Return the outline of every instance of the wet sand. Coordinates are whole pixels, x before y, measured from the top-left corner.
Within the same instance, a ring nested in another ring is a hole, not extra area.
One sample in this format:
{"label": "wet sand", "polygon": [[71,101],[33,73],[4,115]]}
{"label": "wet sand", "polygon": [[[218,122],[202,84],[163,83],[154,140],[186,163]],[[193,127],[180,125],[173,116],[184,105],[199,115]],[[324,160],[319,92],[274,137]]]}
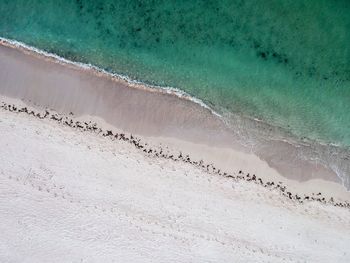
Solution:
{"label": "wet sand", "polygon": [[[110,127],[131,134],[135,134],[150,144],[167,146],[174,151],[180,151],[190,155],[193,160],[204,160],[222,171],[229,173],[237,173],[242,170],[246,173],[255,174],[267,181],[282,182],[296,193],[309,195],[320,192],[327,197],[336,197],[342,200],[350,200],[350,194],[345,190],[336,174],[322,166],[308,163],[279,162],[275,155],[269,155],[269,148],[257,156],[241,145],[221,119],[214,115],[210,111],[191,101],[161,91],[145,89],[142,85],[131,84],[121,79],[107,77],[100,73],[87,69],[82,69],[73,65],[63,65],[51,58],[45,58],[40,55],[6,46],[0,44],[0,93],[3,101],[19,104],[23,101],[26,105],[41,109],[51,109],[66,115],[73,113],[76,118],[95,120],[101,127]],[[281,159],[288,160],[288,148],[285,149],[279,144],[274,146],[275,153],[280,151]]]}

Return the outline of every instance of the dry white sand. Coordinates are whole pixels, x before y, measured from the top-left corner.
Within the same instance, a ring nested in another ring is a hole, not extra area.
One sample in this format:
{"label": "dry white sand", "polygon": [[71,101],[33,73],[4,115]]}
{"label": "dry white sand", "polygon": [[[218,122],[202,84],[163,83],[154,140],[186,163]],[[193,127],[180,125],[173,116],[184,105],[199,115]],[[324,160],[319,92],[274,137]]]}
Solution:
{"label": "dry white sand", "polygon": [[301,204],[288,200],[277,192],[244,181],[236,182],[226,178],[208,174],[188,164],[148,157],[124,142],[111,140],[95,134],[72,129],[47,119],[42,120],[23,114],[10,113],[0,109],[0,262],[350,262],[350,213],[348,209],[312,202]]}

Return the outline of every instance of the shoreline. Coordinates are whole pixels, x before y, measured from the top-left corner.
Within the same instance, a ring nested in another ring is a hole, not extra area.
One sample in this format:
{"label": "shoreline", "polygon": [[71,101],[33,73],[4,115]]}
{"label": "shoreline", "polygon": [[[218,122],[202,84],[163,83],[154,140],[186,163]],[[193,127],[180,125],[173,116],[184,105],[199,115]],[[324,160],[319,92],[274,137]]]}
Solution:
{"label": "shoreline", "polygon": [[[85,71],[75,65],[70,67],[61,63],[52,63],[53,58],[42,59],[43,55],[37,56],[19,49],[0,45],[0,54],[5,62],[1,64],[6,70],[3,76],[6,80],[0,92],[5,96],[22,100],[29,106],[52,109],[67,116],[71,111],[77,116],[93,116],[101,118],[100,122],[128,132],[150,138],[154,142],[168,144],[175,148],[184,148],[192,151],[191,156],[205,156],[220,169],[231,169],[243,163],[247,166],[251,166],[247,172],[256,173],[265,178],[279,178],[292,188],[299,189],[303,192],[315,192],[319,190],[329,196],[334,193],[349,201],[349,194],[335,177],[321,165],[317,167],[307,167],[303,170],[312,169],[318,173],[310,178],[304,178],[307,182],[299,182],[279,172],[240,144],[223,122],[223,120],[212,114],[211,110],[200,106],[187,98],[175,96],[171,93],[157,90],[129,89],[140,84],[131,84],[120,79],[108,79],[98,74],[91,74],[91,68]],[[212,155],[207,153],[213,151]],[[26,82],[26,87],[22,86]]]}
{"label": "shoreline", "polygon": [[109,78],[113,80],[118,82],[123,81],[130,87],[143,90],[146,90],[150,92],[158,92],[166,94],[170,94],[197,104],[210,111],[210,112],[218,117],[222,118],[222,116],[201,100],[192,96],[188,94],[184,91],[173,87],[167,86],[160,86],[147,84],[137,80],[134,80],[125,75],[114,73],[109,72],[103,69],[90,64],[79,62],[72,61],[56,54],[50,53],[45,51],[26,44],[22,42],[6,38],[0,37],[0,46],[10,47],[15,49],[20,50],[31,55],[35,55],[42,59],[48,60],[51,62],[73,67],[82,70],[87,70],[98,76]]}
{"label": "shoreline", "polygon": [[[227,121],[223,116],[223,115],[217,112],[200,99],[195,97],[180,89],[169,86],[161,86],[148,84],[138,80],[132,79],[125,75],[109,72],[102,68],[100,68],[89,63],[78,62],[67,59],[56,54],[45,51],[16,40],[0,37],[0,46],[3,46],[19,50],[29,55],[38,57],[39,58],[45,60],[75,69],[86,71],[100,77],[108,78],[117,82],[125,82],[124,84],[131,88],[146,90],[149,92],[158,92],[162,94],[169,94],[177,97],[197,104],[205,109],[210,111],[213,115],[217,116],[226,125],[228,125]],[[325,146],[344,147],[337,144],[330,144],[318,141],[301,141],[295,142],[295,138],[293,136],[293,140],[283,139],[279,139],[283,142],[296,146],[302,145],[307,146],[311,143],[316,143]],[[272,126],[260,119],[247,116],[239,116],[250,122],[255,122],[260,123],[265,126]],[[280,127],[273,127],[275,128],[280,129]],[[290,132],[283,132],[287,134]]]}

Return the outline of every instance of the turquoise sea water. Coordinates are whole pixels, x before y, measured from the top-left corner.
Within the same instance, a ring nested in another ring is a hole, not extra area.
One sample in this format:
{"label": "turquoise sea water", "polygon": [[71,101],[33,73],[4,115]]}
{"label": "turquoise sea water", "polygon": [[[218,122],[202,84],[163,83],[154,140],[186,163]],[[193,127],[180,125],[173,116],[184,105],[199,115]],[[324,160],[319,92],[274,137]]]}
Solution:
{"label": "turquoise sea water", "polygon": [[146,83],[179,88],[200,99],[222,114],[233,113],[260,119],[274,126],[278,126],[300,138],[305,137],[310,139],[350,147],[350,0],[273,0],[259,1],[219,0],[165,1],[75,0],[0,0],[0,36],[20,41],[76,61],[87,62],[116,73],[123,74]]}

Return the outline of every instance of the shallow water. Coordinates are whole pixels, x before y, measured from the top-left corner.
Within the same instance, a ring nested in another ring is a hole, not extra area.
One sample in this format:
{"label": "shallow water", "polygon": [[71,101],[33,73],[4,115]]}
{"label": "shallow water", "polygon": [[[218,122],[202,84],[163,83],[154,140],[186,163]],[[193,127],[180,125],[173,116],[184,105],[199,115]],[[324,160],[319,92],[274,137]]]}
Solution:
{"label": "shallow water", "polygon": [[237,122],[234,116],[242,115],[251,118],[257,118],[294,136],[342,146],[347,149],[350,145],[350,2],[338,0],[238,1],[231,0],[209,1],[104,1],[97,0],[63,1],[48,0],[44,1],[4,0],[0,4],[0,36],[18,40],[76,61],[91,63],[109,71],[123,74],[146,83],[179,88],[200,99],[231,120],[234,126]]}

